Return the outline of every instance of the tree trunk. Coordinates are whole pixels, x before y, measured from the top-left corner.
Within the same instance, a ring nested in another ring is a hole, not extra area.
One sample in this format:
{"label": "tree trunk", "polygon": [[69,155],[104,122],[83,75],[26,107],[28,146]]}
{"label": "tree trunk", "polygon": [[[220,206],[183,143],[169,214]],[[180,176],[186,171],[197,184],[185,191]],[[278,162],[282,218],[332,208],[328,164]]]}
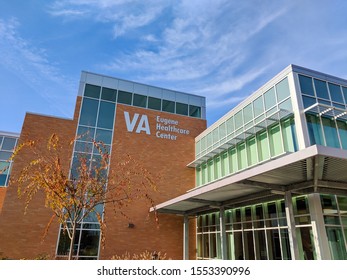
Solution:
{"label": "tree trunk", "polygon": [[70,248],[69,253],[68,260],[72,260],[73,252],[74,250],[73,245],[74,247],[74,242],[76,231],[76,225],[74,222],[72,225],[72,234],[70,242]]}

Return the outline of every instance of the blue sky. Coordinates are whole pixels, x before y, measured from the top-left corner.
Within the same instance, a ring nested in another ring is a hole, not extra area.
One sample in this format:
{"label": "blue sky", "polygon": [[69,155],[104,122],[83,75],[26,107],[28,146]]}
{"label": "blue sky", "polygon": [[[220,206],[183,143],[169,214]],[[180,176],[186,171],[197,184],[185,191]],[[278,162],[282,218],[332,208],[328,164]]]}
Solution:
{"label": "blue sky", "polygon": [[294,0],[290,1],[272,0],[209,0],[162,1],[156,0],[137,1],[125,0],[59,0],[55,1],[39,0],[0,0],[0,131],[20,132],[26,111],[72,119],[81,71],[84,70],[172,89],[207,96],[207,117],[209,126],[288,65],[295,64],[347,79],[347,0]]}

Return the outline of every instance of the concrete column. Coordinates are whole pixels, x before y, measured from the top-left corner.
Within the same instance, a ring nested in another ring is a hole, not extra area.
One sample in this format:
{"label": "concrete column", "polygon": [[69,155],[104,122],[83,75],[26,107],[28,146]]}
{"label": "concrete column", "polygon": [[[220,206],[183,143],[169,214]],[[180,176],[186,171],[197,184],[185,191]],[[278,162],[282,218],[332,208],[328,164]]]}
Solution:
{"label": "concrete column", "polygon": [[220,231],[221,245],[221,249],[222,259],[225,260],[227,259],[227,243],[226,236],[225,219],[225,211],[224,207],[220,207]]}
{"label": "concrete column", "polygon": [[188,215],[186,215],[184,216],[183,231],[183,260],[189,260],[189,219]]}
{"label": "concrete column", "polygon": [[312,228],[314,239],[315,248],[316,254],[318,260],[331,260],[331,256],[328,243],[324,220],[320,197],[320,193],[314,193],[309,195],[308,196],[308,201],[310,213]]}
{"label": "concrete column", "polygon": [[299,251],[297,238],[296,234],[295,223],[294,215],[291,192],[287,191],[286,193],[285,191],[285,207],[286,217],[288,226],[289,244],[290,242],[291,255],[293,260],[298,260],[299,258]]}

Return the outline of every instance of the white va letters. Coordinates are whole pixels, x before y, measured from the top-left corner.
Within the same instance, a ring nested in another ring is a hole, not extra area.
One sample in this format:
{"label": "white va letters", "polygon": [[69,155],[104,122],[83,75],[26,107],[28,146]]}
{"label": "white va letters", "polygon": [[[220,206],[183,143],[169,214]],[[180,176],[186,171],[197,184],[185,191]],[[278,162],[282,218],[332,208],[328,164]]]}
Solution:
{"label": "white va letters", "polygon": [[135,131],[137,133],[141,133],[143,130],[146,134],[150,135],[150,129],[147,115],[141,115],[141,117],[139,121],[138,120],[140,115],[137,113],[136,112],[131,120],[130,117],[129,112],[124,111],[124,115],[127,128],[127,129],[129,132],[133,132],[136,125],[137,125],[137,127]]}

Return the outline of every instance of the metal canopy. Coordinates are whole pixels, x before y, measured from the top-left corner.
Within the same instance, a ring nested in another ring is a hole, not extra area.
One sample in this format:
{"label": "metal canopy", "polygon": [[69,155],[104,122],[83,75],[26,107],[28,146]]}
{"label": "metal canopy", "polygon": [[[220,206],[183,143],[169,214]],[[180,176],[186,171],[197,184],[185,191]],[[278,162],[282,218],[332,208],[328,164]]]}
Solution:
{"label": "metal canopy", "polygon": [[347,151],[329,147],[315,145],[294,153],[284,155],[280,157],[266,162],[198,188],[193,189],[180,196],[157,205],[155,208],[159,213],[168,213],[182,215],[195,215],[210,212],[221,207],[236,207],[261,202],[267,200],[283,198],[286,191],[290,191],[294,194],[305,194],[314,192],[340,194],[347,195]]}

